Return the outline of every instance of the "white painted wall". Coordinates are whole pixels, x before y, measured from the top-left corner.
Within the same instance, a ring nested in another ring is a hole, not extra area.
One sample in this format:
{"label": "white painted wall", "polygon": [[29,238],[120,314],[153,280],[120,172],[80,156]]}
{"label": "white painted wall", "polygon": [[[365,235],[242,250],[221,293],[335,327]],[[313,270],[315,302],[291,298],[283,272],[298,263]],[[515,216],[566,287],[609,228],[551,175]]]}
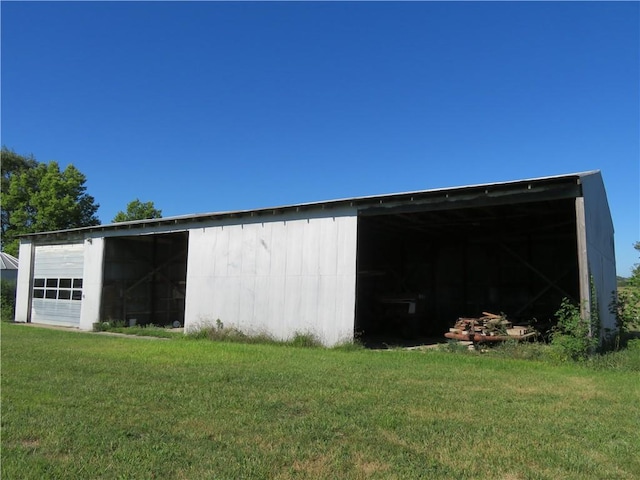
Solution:
{"label": "white painted wall", "polygon": [[615,329],[615,317],[609,310],[609,306],[612,299],[612,295],[616,290],[616,269],[615,262],[614,229],[602,176],[598,171],[581,177],[584,200],[584,218],[588,269],[595,286],[600,320],[603,328]]}
{"label": "white painted wall", "polygon": [[100,321],[100,309],[102,290],[103,262],[104,250],[104,238],[97,237],[92,239],[91,237],[84,240],[83,290],[83,296],[81,304],[80,320],[79,327],[82,330],[93,330],[93,324]]}
{"label": "white painted wall", "polygon": [[218,318],[225,326],[238,328],[247,333],[267,333],[279,339],[290,338],[298,332],[315,334],[325,345],[332,345],[353,338],[355,308],[357,216],[355,210],[331,211],[331,216],[320,216],[316,212],[312,218],[291,214],[276,216],[268,221],[258,221],[239,224],[227,221],[189,230],[185,328],[190,329],[206,323],[214,324]]}
{"label": "white painted wall", "polygon": [[16,293],[15,322],[28,322],[30,319],[30,304],[31,282],[31,276],[33,261],[32,252],[33,246],[31,240],[21,240],[19,251],[19,267],[18,272]]}

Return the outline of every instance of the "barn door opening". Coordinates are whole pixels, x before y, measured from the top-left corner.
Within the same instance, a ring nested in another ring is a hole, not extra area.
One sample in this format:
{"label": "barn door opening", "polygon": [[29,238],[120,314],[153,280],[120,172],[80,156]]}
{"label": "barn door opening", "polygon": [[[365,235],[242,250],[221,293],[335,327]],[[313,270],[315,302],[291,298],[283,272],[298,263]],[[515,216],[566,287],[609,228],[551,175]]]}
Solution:
{"label": "barn door opening", "polygon": [[128,325],[152,325],[182,327],[184,323],[188,237],[186,232],[178,233],[144,235],[136,236],[107,238],[105,242],[105,253],[101,317],[105,320],[121,321]]}
{"label": "barn door opening", "polygon": [[431,210],[380,214],[359,216],[358,233],[356,333],[367,345],[394,344],[411,345],[446,341],[444,335],[459,317],[480,317],[482,312],[503,313],[517,324],[530,324],[534,321],[545,332],[551,325],[563,298],[579,300],[579,289],[575,211],[573,198],[550,201],[471,207],[443,211]]}

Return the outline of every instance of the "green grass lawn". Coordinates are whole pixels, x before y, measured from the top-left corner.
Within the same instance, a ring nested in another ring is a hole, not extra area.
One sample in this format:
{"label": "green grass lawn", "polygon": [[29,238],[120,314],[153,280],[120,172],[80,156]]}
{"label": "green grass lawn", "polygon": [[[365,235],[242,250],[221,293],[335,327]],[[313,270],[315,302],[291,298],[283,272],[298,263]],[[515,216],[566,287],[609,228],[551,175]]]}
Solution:
{"label": "green grass lawn", "polygon": [[253,345],[185,339],[153,340],[61,331],[2,324],[2,479],[86,479],[109,478],[136,479],[344,478],[549,479],[640,479],[640,376],[637,371],[605,371],[572,364],[567,365],[442,352],[344,350],[268,345]]}

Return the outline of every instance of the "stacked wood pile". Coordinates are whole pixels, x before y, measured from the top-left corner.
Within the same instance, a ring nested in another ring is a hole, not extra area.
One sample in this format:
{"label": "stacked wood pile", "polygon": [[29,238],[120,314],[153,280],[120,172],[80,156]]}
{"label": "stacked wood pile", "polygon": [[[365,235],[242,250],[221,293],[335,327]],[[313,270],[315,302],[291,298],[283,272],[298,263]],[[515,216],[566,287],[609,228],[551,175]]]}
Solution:
{"label": "stacked wood pile", "polygon": [[468,341],[479,343],[497,341],[504,341],[512,339],[521,340],[535,336],[536,332],[528,326],[513,326],[511,322],[506,319],[506,316],[493,314],[488,312],[483,312],[483,316],[476,318],[459,318],[454,325],[445,335],[446,338]]}

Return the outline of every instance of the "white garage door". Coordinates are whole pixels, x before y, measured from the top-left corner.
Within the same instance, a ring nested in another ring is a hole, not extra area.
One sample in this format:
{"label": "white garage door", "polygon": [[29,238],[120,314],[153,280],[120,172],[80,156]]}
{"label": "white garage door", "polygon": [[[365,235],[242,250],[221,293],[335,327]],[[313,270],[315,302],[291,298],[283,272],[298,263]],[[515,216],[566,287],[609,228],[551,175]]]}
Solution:
{"label": "white garage door", "polygon": [[55,245],[41,245],[35,247],[32,301],[31,322],[36,323],[79,327],[82,294],[84,253],[82,242],[77,244]]}

